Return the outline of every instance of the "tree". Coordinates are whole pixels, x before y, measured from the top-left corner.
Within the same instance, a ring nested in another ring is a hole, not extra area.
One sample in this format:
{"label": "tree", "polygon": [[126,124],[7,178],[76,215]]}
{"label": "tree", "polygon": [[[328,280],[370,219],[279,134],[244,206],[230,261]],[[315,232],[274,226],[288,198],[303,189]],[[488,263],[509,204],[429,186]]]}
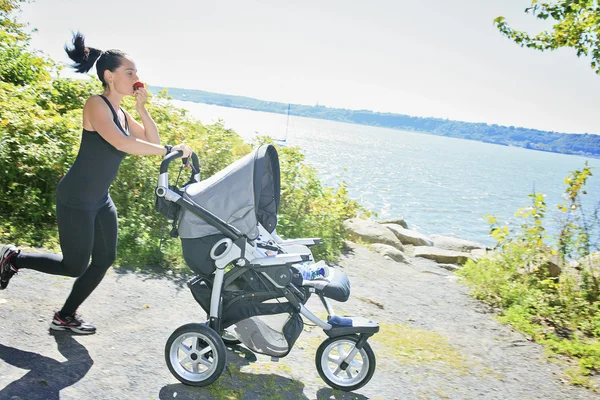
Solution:
{"label": "tree", "polygon": [[20,11],[20,4],[24,1],[18,0],[0,0],[0,82],[6,82],[21,86],[29,84],[33,82],[46,81],[50,79],[48,71],[52,65],[51,61],[47,59],[42,55],[32,52],[28,47],[30,39],[30,35],[24,31],[25,25],[18,22],[13,16]]}
{"label": "tree", "polygon": [[494,22],[498,29],[505,35],[521,46],[541,50],[553,50],[563,47],[571,47],[576,49],[578,58],[583,55],[591,57],[591,67],[600,75],[600,4],[598,0],[562,0],[550,2],[538,2],[538,0],[532,0],[531,6],[526,8],[525,12],[533,15],[537,18],[544,20],[551,18],[556,21],[551,31],[544,31],[534,36],[524,32],[513,29],[502,16],[496,18]]}

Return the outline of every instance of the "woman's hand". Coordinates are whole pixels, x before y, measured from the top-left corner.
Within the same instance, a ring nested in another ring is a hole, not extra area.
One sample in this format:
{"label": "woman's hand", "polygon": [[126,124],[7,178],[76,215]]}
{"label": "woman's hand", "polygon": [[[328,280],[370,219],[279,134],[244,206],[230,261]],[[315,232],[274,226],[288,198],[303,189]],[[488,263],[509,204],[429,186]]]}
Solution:
{"label": "woman's hand", "polygon": [[140,110],[139,109],[144,107],[146,102],[147,102],[148,96],[147,88],[141,87],[134,91],[134,96],[136,100],[136,109]]}
{"label": "woman's hand", "polygon": [[171,150],[171,152],[178,151],[183,151],[183,155],[182,158],[186,158],[190,157],[193,151],[192,150],[190,147],[184,144],[178,144],[180,145],[173,146]]}

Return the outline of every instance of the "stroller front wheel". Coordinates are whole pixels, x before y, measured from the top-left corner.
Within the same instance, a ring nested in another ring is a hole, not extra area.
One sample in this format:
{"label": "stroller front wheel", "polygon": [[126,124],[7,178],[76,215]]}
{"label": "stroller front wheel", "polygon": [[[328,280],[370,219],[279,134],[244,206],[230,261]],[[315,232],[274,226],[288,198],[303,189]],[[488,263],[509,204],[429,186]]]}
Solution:
{"label": "stroller front wheel", "polygon": [[192,323],[181,326],[170,335],[165,347],[165,360],[170,371],[178,380],[185,384],[195,386],[206,386],[215,382],[220,376],[224,370],[226,365],[227,350],[222,340],[216,332],[205,324]]}
{"label": "stroller front wheel", "polygon": [[[316,367],[321,378],[330,386],[336,389],[344,391],[353,391],[367,384],[374,374],[376,365],[376,360],[375,355],[369,344],[365,343],[361,349],[356,349],[356,344],[360,337],[353,335],[335,337],[325,340],[319,347],[315,356]],[[347,358],[353,352],[356,354],[350,359]]]}

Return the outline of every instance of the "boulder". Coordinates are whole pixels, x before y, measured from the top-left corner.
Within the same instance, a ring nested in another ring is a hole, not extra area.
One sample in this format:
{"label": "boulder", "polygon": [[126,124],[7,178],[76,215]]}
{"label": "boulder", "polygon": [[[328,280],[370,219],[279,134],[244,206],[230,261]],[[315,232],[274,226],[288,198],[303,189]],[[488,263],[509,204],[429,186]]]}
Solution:
{"label": "boulder", "polygon": [[486,246],[475,242],[453,237],[434,234],[430,236],[431,241],[432,239],[434,247],[457,251],[466,252],[477,249],[484,250],[486,249]]}
{"label": "boulder", "polygon": [[371,220],[366,220],[358,218],[354,218],[344,221],[343,226],[349,233],[350,238],[355,241],[360,241],[368,243],[382,243],[392,246],[401,251],[404,251],[404,247],[400,241],[389,229],[382,225]]}
{"label": "boulder", "polygon": [[377,221],[381,224],[394,224],[399,225],[406,229],[408,229],[408,226],[404,219],[400,217],[401,218],[394,218],[385,220]]}
{"label": "boulder", "polygon": [[584,257],[579,259],[573,262],[573,266],[578,270],[582,270],[593,271],[595,276],[599,276],[600,268],[600,252],[596,252]]}
{"label": "boulder", "polygon": [[457,265],[453,264],[438,264],[439,267],[450,271],[453,272],[457,271],[457,270],[461,269],[461,267]]}
{"label": "boulder", "polygon": [[406,257],[403,252],[392,246],[385,244],[375,243],[370,246],[376,252],[387,258],[391,259],[395,261],[403,263],[410,264],[409,260]]}
{"label": "boulder", "polygon": [[382,224],[387,228],[394,233],[395,236],[399,239],[401,243],[406,244],[417,246],[433,246],[433,242],[426,236],[420,233],[413,230],[409,230],[404,228],[399,225],[395,224]]}
{"label": "boulder", "polygon": [[548,272],[548,276],[552,278],[557,278],[561,275],[562,270],[560,266],[559,267],[560,261],[558,256],[552,256],[547,258],[545,262],[541,265],[540,269],[542,270],[546,270]]}
{"label": "boulder", "polygon": [[525,274],[536,274],[542,277],[558,278],[562,272],[562,270],[560,266],[561,262],[559,257],[550,253],[547,253],[536,262],[533,262],[523,266],[517,270],[518,273]]}
{"label": "boulder", "polygon": [[453,251],[453,250],[442,249],[434,247],[424,246],[419,246],[414,248],[414,257],[420,257],[429,259],[441,264],[452,264],[461,265],[465,264],[468,260],[473,258],[470,253]]}
{"label": "boulder", "polygon": [[470,251],[470,255],[471,254],[473,259],[476,260],[486,255],[487,254],[487,250],[483,249],[474,249]]}

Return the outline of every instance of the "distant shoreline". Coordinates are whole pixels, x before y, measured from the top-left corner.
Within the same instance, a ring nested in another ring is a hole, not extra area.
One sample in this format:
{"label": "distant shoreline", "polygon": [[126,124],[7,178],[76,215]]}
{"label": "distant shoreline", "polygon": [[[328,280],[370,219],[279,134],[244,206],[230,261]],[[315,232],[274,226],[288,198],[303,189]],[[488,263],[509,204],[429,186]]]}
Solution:
{"label": "distant shoreline", "polygon": [[289,106],[290,115],[379,127],[478,141],[486,143],[517,147],[554,153],[600,158],[600,134],[569,134],[514,127],[457,121],[435,118],[426,118],[390,113],[380,113],[367,110],[353,110],[315,106],[309,106],[265,101],[247,97],[221,94],[198,90],[149,86],[152,93],[167,89],[168,95],[177,100],[241,109],[282,114],[287,114]]}

